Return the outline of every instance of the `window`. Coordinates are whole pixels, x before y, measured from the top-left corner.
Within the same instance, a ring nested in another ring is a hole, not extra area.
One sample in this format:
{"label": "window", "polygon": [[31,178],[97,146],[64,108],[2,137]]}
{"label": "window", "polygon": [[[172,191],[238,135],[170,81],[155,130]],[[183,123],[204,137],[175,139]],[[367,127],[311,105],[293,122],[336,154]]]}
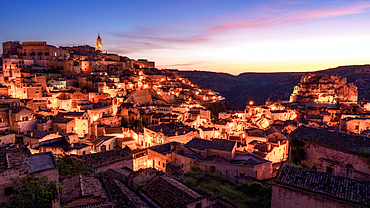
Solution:
{"label": "window", "polygon": [[196,204],[195,208],[202,208],[202,203],[200,202]]}
{"label": "window", "polygon": [[240,176],[245,176],[245,172],[240,172]]}
{"label": "window", "polygon": [[160,166],[160,161],[158,161],[158,165]]}
{"label": "window", "polygon": [[5,188],[5,196],[11,196],[14,192],[14,187],[9,187]]}
{"label": "window", "polygon": [[334,173],[334,169],[331,167],[327,166],[326,168],[326,172],[332,174]]}

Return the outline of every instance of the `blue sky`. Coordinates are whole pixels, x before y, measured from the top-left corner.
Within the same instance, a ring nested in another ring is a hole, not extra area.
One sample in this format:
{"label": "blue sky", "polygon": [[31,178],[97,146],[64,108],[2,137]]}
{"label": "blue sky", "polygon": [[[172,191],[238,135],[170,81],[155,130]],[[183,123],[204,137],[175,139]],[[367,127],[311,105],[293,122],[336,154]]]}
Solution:
{"label": "blue sky", "polygon": [[59,1],[20,1],[1,1],[0,26],[0,40],[3,42],[7,40],[32,41],[44,41],[56,46],[88,45],[95,46],[96,37],[99,32],[103,41],[103,50],[136,59],[143,58],[156,61],[157,68],[174,68],[186,70],[196,70],[219,71],[237,74],[244,72],[297,71],[318,70],[341,65],[364,64],[369,63],[370,33],[370,1],[308,1],[304,0],[258,1],[223,1],[219,0],[175,1]]}

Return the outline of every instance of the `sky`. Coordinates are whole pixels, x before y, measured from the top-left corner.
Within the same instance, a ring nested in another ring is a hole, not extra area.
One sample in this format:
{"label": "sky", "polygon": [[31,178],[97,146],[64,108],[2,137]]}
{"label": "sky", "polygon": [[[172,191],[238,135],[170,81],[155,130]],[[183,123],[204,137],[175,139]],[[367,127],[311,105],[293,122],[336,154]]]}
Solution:
{"label": "sky", "polygon": [[236,75],[245,72],[301,72],[318,70],[345,65],[370,64],[370,1],[344,1],[274,0],[270,1],[240,0],[171,0],[167,1],[157,0],[153,1],[141,0],[130,1],[122,0],[97,1],[93,0],[83,1],[74,0],[52,1],[38,1],[28,0],[4,1],[0,2],[0,41],[47,41],[48,45],[60,46],[87,45],[95,47],[97,33],[101,35],[104,52],[114,53],[134,59],[147,59],[155,62],[158,69],[167,68],[185,70],[198,70],[224,72]]}

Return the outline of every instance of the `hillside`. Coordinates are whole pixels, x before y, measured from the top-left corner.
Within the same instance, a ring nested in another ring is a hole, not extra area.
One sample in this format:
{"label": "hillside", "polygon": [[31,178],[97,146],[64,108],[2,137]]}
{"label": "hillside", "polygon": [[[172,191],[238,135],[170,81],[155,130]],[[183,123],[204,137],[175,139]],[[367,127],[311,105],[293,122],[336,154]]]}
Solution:
{"label": "hillside", "polygon": [[[202,87],[211,89],[220,93],[230,102],[240,110],[244,109],[246,104],[252,99],[256,105],[263,104],[269,97],[271,101],[284,100],[289,100],[290,95],[304,73],[244,73],[234,76],[226,73],[222,73],[198,71],[178,71],[193,83]],[[338,75],[344,77],[346,77],[348,82],[353,82],[358,87],[359,99],[370,99],[370,65],[354,65],[352,66],[343,66],[317,71],[320,74]]]}

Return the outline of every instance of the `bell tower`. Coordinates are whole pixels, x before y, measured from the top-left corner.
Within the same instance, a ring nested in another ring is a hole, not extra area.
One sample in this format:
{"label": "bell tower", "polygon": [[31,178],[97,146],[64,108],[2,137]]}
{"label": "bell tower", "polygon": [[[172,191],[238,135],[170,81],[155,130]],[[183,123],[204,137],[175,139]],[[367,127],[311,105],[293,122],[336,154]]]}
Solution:
{"label": "bell tower", "polygon": [[98,32],[98,36],[96,40],[96,51],[98,52],[102,52],[102,38],[101,40],[100,35]]}

